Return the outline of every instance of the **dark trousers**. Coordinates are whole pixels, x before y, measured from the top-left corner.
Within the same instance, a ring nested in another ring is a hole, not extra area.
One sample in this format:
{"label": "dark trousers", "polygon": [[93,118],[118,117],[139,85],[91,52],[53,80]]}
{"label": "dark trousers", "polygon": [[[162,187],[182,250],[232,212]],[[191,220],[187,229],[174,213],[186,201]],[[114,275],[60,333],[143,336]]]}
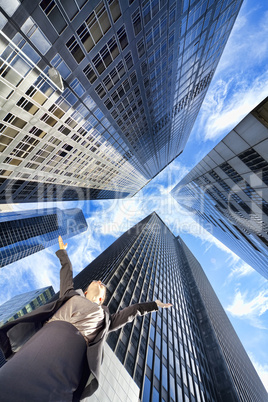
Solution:
{"label": "dark trousers", "polygon": [[74,398],[74,392],[78,388],[81,378],[86,357],[86,343],[83,337],[77,329],[71,323],[60,321],[54,321],[43,326],[0,370],[0,402],[71,402],[74,400],[79,400],[79,396]]}

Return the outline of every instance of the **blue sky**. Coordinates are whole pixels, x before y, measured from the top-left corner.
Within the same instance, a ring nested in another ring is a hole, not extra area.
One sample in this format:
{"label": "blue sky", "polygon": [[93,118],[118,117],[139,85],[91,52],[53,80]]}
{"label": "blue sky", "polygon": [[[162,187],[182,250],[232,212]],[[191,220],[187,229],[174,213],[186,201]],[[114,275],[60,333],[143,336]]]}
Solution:
{"label": "blue sky", "polygon": [[[211,84],[188,142],[182,155],[165,169],[132,199],[58,203],[52,204],[61,208],[79,207],[83,209],[89,226],[88,231],[68,241],[68,251],[74,267],[74,274],[79,272],[122,233],[153,211],[157,213],[176,235],[180,235],[202,265],[233,325],[263,382],[268,390],[268,292],[267,281],[201,227],[174,201],[169,192],[246,114],[268,95],[268,3],[261,0],[245,0]],[[17,294],[52,284],[56,292],[59,287],[59,265],[55,252],[58,248],[54,246],[1,269],[0,280],[0,304]],[[16,205],[15,209],[36,208],[35,204]],[[45,206],[39,203],[38,207]]]}

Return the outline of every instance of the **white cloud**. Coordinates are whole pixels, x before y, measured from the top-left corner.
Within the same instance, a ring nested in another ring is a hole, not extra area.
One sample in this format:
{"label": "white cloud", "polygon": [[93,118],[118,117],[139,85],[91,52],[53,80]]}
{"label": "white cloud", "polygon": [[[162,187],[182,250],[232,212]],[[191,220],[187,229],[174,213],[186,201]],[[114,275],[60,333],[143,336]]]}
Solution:
{"label": "white cloud", "polygon": [[154,211],[158,213],[167,224],[170,222],[175,223],[171,218],[173,213],[178,213],[181,209],[178,203],[170,196],[170,191],[181,178],[187,173],[189,169],[181,165],[181,163],[174,161],[163,171],[158,175],[143,189],[137,193],[135,197],[118,200],[105,200],[94,202],[97,210],[93,211],[87,221],[90,228],[95,237],[110,235],[116,238],[138,222]]}
{"label": "white cloud", "polygon": [[231,279],[236,278],[236,279],[242,277],[248,276],[255,272],[256,272],[253,268],[246,263],[241,261],[240,261],[232,267],[231,270],[230,274],[229,274],[227,279]]}
{"label": "white cloud", "polygon": [[83,269],[102,251],[101,242],[99,238],[93,230],[92,231],[92,226],[90,220],[88,220],[88,230],[72,238],[71,247],[67,247],[68,254],[72,263],[74,276]]}
{"label": "white cloud", "polygon": [[88,224],[96,236],[105,235],[109,235],[117,237],[122,233],[127,230],[133,225],[140,220],[145,217],[145,209],[142,204],[142,200],[138,197],[132,197],[134,198],[127,199],[107,201],[102,201],[98,203],[101,208],[94,212],[89,219],[87,219]]}
{"label": "white cloud", "polygon": [[248,353],[251,361],[255,368],[263,384],[267,391],[268,393],[268,364],[262,364],[258,362],[255,358],[252,353]]}
{"label": "white cloud", "polygon": [[258,328],[267,329],[263,323],[261,317],[268,309],[268,290],[260,290],[254,297],[248,297],[248,293],[247,291],[243,293],[239,290],[237,290],[233,301],[231,305],[227,306],[226,310],[228,311],[235,317],[243,319],[246,319],[250,321],[252,325]]}
{"label": "white cloud", "polygon": [[263,13],[259,13],[259,7],[254,7],[253,1],[245,1],[242,7],[226,45],[216,72],[215,77],[224,75],[227,69],[229,71],[240,70],[241,75],[254,66],[258,66],[267,60],[268,48],[268,44],[267,40],[268,30],[267,21],[268,13],[267,8]]}
{"label": "white cloud", "polygon": [[252,82],[239,76],[219,80],[213,85],[211,87],[203,104],[201,112],[200,120],[203,127],[202,136],[204,140],[214,140],[223,134],[227,134],[259,103],[267,96],[268,90],[268,70],[256,78]]}
{"label": "white cloud", "polygon": [[40,288],[52,285],[56,292],[59,288],[59,274],[60,266],[57,266],[57,257],[54,258],[46,249],[24,258],[19,261],[6,266],[6,267],[1,268],[0,285],[1,288],[0,305],[15,295],[30,291],[31,290]]}
{"label": "white cloud", "polygon": [[251,3],[245,2],[238,17],[224,51],[219,64],[202,106],[199,118],[199,135],[205,141],[219,138],[221,135],[225,135],[236,125],[260,102],[267,96],[268,90],[268,72],[267,68],[268,58],[268,27],[267,23],[268,13],[267,8],[263,13],[261,19],[255,12],[259,12],[258,7],[254,7]]}

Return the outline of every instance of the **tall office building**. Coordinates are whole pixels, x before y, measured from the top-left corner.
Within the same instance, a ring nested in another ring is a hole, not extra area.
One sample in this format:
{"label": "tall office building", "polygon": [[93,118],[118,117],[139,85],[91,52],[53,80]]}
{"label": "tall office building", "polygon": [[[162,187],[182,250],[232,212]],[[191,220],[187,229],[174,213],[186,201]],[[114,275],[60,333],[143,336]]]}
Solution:
{"label": "tall office building", "polygon": [[40,200],[61,200],[114,198],[131,196],[139,190],[162,169],[182,152],[243,0],[198,0],[194,1],[144,0],[14,0],[0,3],[0,52],[1,56],[0,81],[0,152],[0,203],[17,202],[32,202]]}
{"label": "tall office building", "polygon": [[178,202],[191,213],[192,217],[240,257],[265,277],[268,278],[267,260],[268,256],[268,115],[268,97],[250,113],[209,153],[178,183],[171,193]]}
{"label": "tall office building", "polygon": [[38,210],[28,210],[4,213],[0,213],[0,268],[50,246],[57,244],[59,234],[65,240],[80,233],[87,230],[87,223],[81,209],[76,208],[64,210],[57,208],[46,208]]}
{"label": "tall office building", "polygon": [[[9,300],[0,306],[0,327],[7,322],[15,319],[20,317],[42,305],[46,304],[55,294],[53,286],[47,287],[32,291],[17,295],[13,297]],[[0,366],[1,368],[6,361],[3,354],[0,349]]]}
{"label": "tall office building", "polygon": [[108,343],[140,389],[140,399],[145,402],[150,401],[203,401],[227,402],[238,401],[267,401],[267,393],[220,303],[200,265],[180,238],[174,236],[156,213],[153,213],[127,231],[73,279],[75,287],[85,289],[92,279],[100,279],[107,284],[108,294],[108,305],[111,313],[134,303],[158,299],[172,303],[173,307],[169,309],[161,309],[156,313],[137,318],[133,323],[127,324],[124,328],[109,335]]}

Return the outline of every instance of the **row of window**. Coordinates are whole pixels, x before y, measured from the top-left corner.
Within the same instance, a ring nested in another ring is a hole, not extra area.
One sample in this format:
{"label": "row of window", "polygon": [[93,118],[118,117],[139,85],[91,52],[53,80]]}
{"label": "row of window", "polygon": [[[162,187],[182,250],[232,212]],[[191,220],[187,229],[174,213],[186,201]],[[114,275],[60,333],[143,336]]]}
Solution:
{"label": "row of window", "polygon": [[[121,307],[127,305],[130,301],[134,302],[146,300],[146,294],[150,295],[150,289],[155,289],[155,297],[169,299],[175,302],[174,293],[174,288],[171,289],[170,282],[167,273],[163,267],[168,263],[170,271],[177,260],[175,258],[164,258],[171,255],[172,251],[164,244],[169,242],[166,241],[159,243],[159,240],[163,234],[154,235],[150,234],[144,237],[142,232],[140,237],[132,248],[133,251],[129,253],[129,259],[124,259],[124,269],[120,275],[121,279],[115,273],[111,281],[109,289],[111,290],[116,288],[109,303],[109,307],[114,311],[119,305],[122,299]],[[169,395],[172,399],[176,389],[172,387],[174,376],[174,366],[173,362],[175,357],[173,351],[174,335],[179,327],[172,329],[172,323],[174,319],[171,312],[163,311],[163,318],[160,311],[158,312],[157,325],[158,331],[151,323],[150,332],[150,337],[155,344],[157,348],[154,355],[155,361],[156,379],[157,377],[157,367],[161,365],[157,365],[158,355],[162,354],[162,377],[158,373],[158,378],[162,380],[162,397],[169,389]],[[144,319],[143,325],[147,328],[139,335],[141,322],[131,326],[125,327],[121,335],[112,335],[110,339],[110,344],[114,349],[117,344],[116,352],[121,360],[125,365],[130,374],[135,376],[135,380],[140,384],[141,380],[141,376],[140,367],[142,367],[142,360],[141,356],[144,354],[145,340],[144,336],[149,328]],[[191,376],[186,381],[186,371],[184,375],[187,388],[189,384],[190,392],[195,393],[194,388],[194,382]],[[187,363],[190,368],[190,356],[187,351],[182,348],[182,359],[184,359],[184,352]],[[165,370],[170,372],[169,387],[168,380],[164,381],[163,377]],[[149,345],[148,354],[149,363],[148,367],[152,366],[149,360],[153,358],[150,353],[153,349]],[[183,327],[190,336],[190,331],[187,324],[183,322]],[[188,343],[184,335],[179,328],[184,343],[188,347]],[[163,330],[163,338],[161,342],[160,333],[161,327]],[[194,373],[198,373],[193,362],[192,362]],[[181,314],[186,318],[186,312],[181,310]],[[137,346],[140,338],[141,344],[139,349]],[[177,272],[174,268],[174,275],[177,276]],[[176,355],[178,357],[178,342]],[[155,391],[159,392],[158,385]],[[168,361],[171,366],[166,366]],[[158,223],[154,221],[150,224]],[[191,344],[189,346],[193,351]],[[169,344],[166,339],[170,340]]]}

